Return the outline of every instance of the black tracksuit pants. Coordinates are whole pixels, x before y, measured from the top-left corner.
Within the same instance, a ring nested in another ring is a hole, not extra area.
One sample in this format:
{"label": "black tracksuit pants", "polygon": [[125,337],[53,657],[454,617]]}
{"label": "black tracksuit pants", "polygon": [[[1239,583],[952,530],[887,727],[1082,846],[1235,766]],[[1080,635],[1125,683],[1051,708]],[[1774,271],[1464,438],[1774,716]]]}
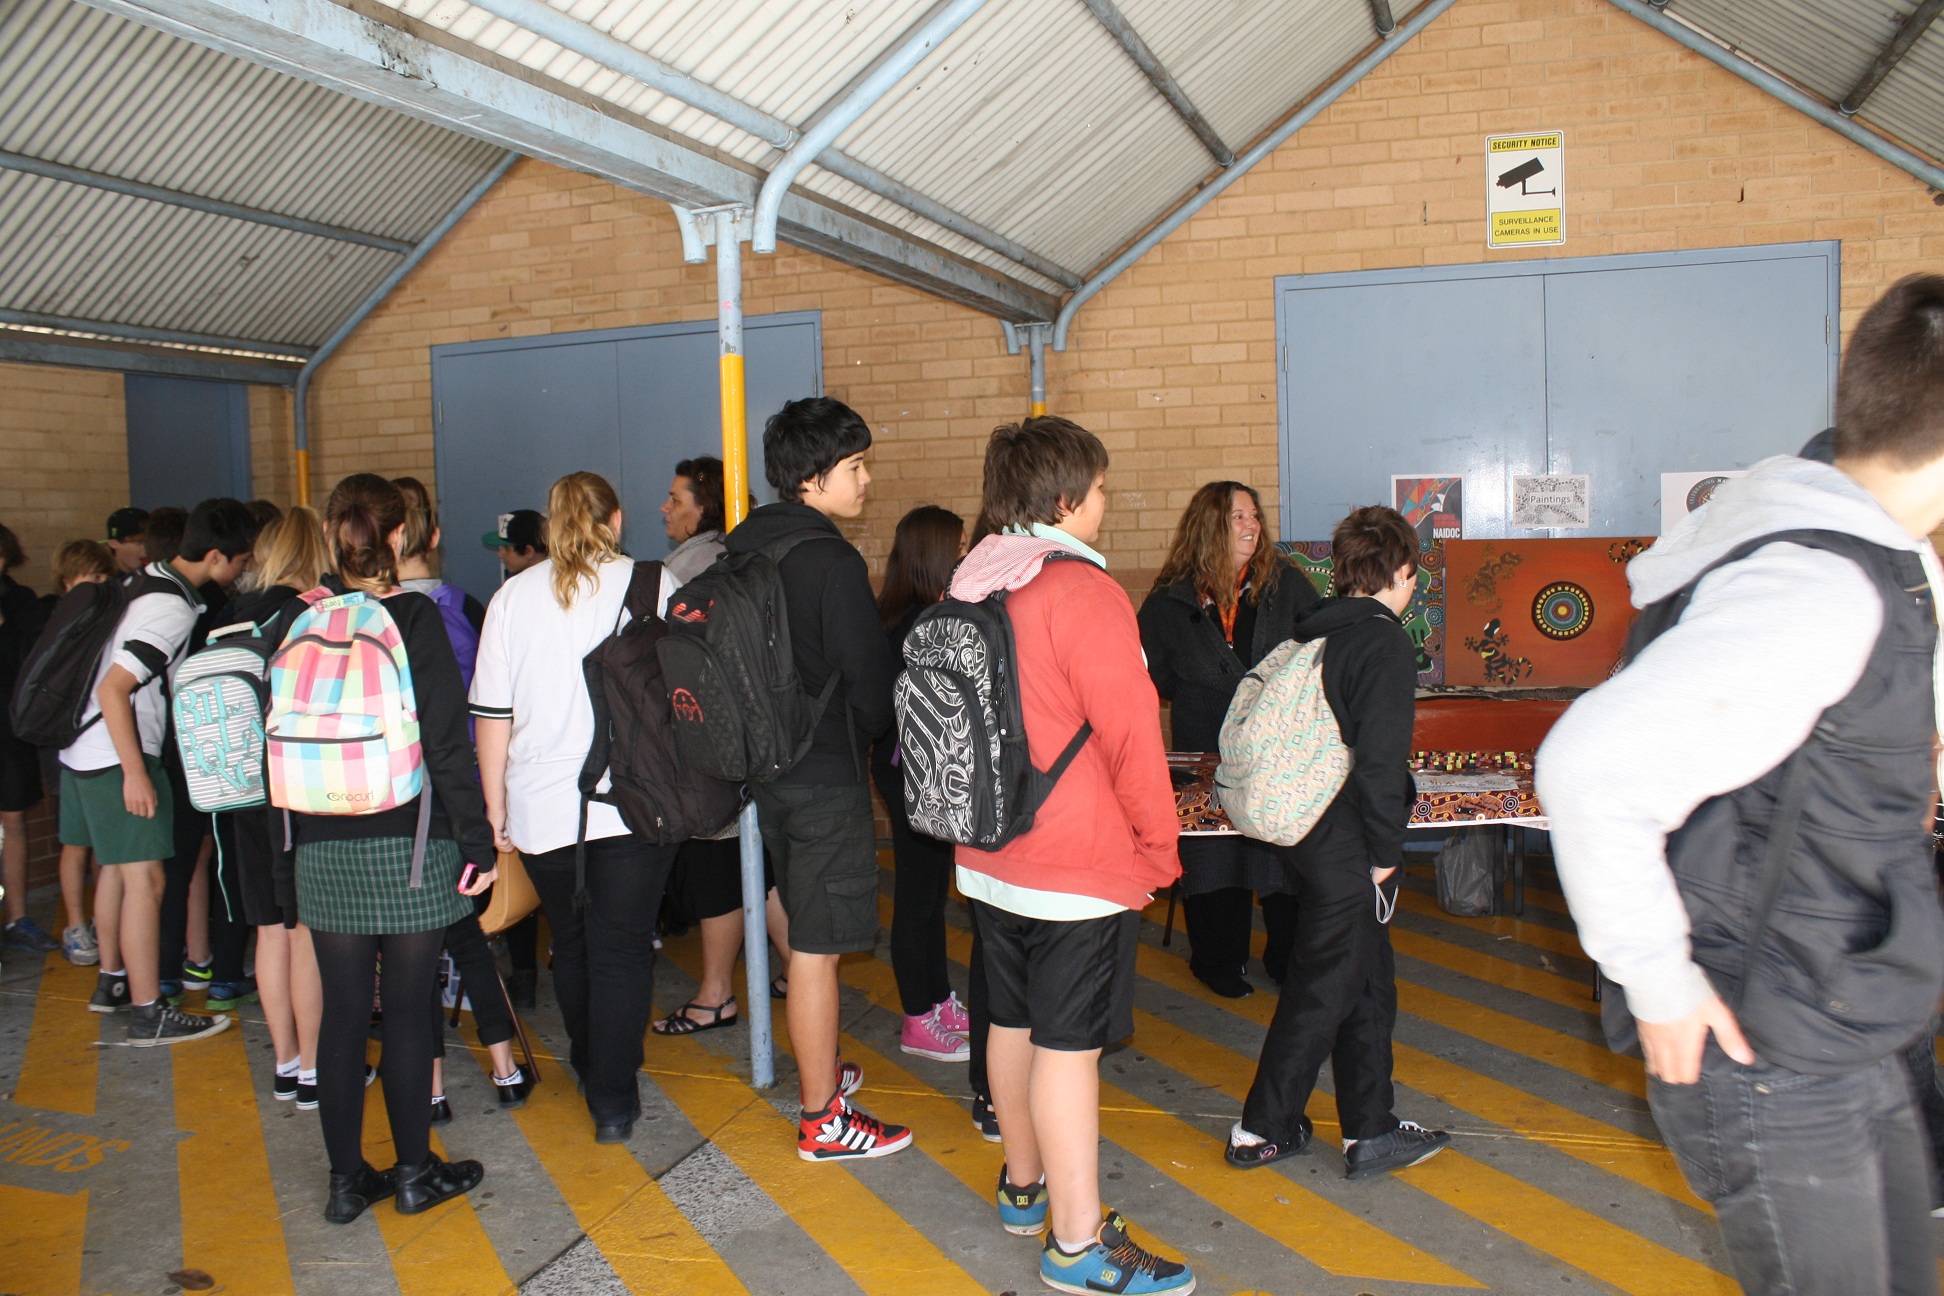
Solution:
{"label": "black tracksuit pants", "polygon": [[[1243,1113],[1243,1129],[1272,1142],[1291,1143],[1309,1128],[1304,1112],[1325,1058],[1332,1062],[1337,1107],[1345,1139],[1374,1137],[1394,1130],[1391,1039],[1397,1012],[1394,961],[1387,926],[1377,920],[1377,893],[1364,852],[1308,852],[1300,867],[1284,852],[1298,907],[1293,944],[1280,1000],[1274,1013]],[[1394,901],[1399,878],[1395,874],[1383,884],[1386,896]]]}
{"label": "black tracksuit pants", "polygon": [[[1182,897],[1180,902],[1191,950],[1190,967],[1199,977],[1242,972],[1251,955],[1255,893],[1246,887],[1229,887]],[[1260,898],[1267,938],[1262,961],[1266,973],[1280,983],[1294,939],[1297,901],[1291,893],[1264,893]]]}

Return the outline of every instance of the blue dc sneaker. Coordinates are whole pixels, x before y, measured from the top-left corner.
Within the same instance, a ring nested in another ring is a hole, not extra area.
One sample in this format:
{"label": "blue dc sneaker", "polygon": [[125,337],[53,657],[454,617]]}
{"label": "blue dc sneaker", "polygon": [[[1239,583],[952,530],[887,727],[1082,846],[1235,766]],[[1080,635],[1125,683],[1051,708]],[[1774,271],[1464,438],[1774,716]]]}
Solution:
{"label": "blue dc sneaker", "polygon": [[1163,1259],[1139,1246],[1127,1236],[1127,1222],[1117,1211],[1110,1211],[1091,1246],[1077,1255],[1068,1255],[1054,1240],[1049,1230],[1039,1266],[1043,1283],[1054,1290],[1085,1296],[1111,1292],[1119,1296],[1149,1296],[1155,1292],[1186,1296],[1196,1288],[1195,1276],[1185,1265]]}
{"label": "blue dc sneaker", "polygon": [[1003,1228],[1010,1233],[1022,1236],[1036,1236],[1046,1227],[1049,1211],[1049,1200],[1043,1181],[1023,1189],[1009,1182],[1006,1167],[1002,1164],[997,1191],[998,1215]]}

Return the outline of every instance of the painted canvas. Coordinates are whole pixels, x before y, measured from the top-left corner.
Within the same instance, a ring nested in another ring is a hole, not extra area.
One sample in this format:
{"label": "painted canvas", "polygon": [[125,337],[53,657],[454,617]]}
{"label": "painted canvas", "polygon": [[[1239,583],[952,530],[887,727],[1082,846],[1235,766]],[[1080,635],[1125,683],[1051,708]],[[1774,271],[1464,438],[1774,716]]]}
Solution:
{"label": "painted canvas", "polygon": [[[1417,592],[1405,611],[1403,622],[1418,651],[1418,686],[1431,687],[1445,682],[1445,639],[1446,565],[1445,542],[1437,541],[1420,548]],[[1326,598],[1334,594],[1331,544],[1327,541],[1307,542],[1297,541],[1280,543],[1278,547]]]}
{"label": "painted canvas", "polygon": [[1625,564],[1652,543],[1652,537],[1456,541],[1445,545],[1445,631],[1447,640],[1444,682],[1453,685],[1539,687],[1592,687],[1607,678],[1619,659],[1633,616]]}

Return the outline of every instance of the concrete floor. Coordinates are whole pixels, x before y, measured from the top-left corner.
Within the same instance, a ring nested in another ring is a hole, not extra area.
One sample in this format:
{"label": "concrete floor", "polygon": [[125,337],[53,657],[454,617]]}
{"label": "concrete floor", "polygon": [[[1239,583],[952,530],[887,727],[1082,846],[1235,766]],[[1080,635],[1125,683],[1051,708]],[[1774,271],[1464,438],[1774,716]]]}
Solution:
{"label": "concrete floor", "polygon": [[[753,1292],[809,1296],[1038,1291],[1036,1244],[997,1229],[990,1197],[1002,1152],[979,1138],[966,1117],[964,1069],[901,1054],[894,981],[883,949],[845,961],[845,1054],[866,1068],[861,1103],[917,1131],[916,1151],[852,1167],[807,1166],[796,1158],[788,1116],[795,1090],[779,1013],[779,1085],[763,1094],[748,1086],[743,1029],[649,1042],[641,1120],[629,1147],[595,1146],[583,1107],[552,1055],[565,1047],[545,976],[532,1024],[545,1078],[525,1110],[499,1116],[469,1025],[448,1037],[448,1091],[458,1118],[434,1139],[443,1154],[484,1160],[488,1178],[470,1198],[409,1219],[383,1205],[344,1229],[321,1220],[326,1168],[314,1116],[271,1099],[269,1037],[251,1007],[238,1030],[168,1051],[119,1049],[119,1025],[82,1009],[94,970],[10,956],[0,971],[0,1294],[171,1293],[181,1289],[310,1296]],[[1710,1213],[1688,1193],[1644,1110],[1641,1067],[1600,1044],[1589,973],[1556,890],[1534,887],[1525,919],[1459,920],[1441,914],[1419,868],[1394,923],[1401,1001],[1396,1060],[1399,1115],[1454,1132],[1454,1149],[1415,1169],[1368,1183],[1345,1182],[1328,1088],[1315,1105],[1316,1149],[1257,1175],[1227,1170],[1219,1155],[1276,998],[1270,987],[1240,1002],[1214,998],[1187,974],[1182,938],[1162,949],[1159,904],[1143,936],[1134,1041],[1103,1061],[1102,1188],[1148,1243],[1194,1264],[1204,1292],[1382,1296],[1407,1292],[1620,1292],[1648,1296],[1733,1292]],[[700,956],[694,935],[670,942],[657,990],[664,1006],[687,999]],[[370,1160],[390,1163],[379,1090],[368,1091]],[[955,929],[952,950],[960,985],[970,938]]]}

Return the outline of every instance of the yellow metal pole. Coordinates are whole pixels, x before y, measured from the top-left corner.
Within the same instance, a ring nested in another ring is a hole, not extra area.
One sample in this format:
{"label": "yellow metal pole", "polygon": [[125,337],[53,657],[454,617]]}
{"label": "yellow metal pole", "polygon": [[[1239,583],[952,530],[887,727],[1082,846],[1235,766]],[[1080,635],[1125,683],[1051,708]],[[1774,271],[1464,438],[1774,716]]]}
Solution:
{"label": "yellow metal pole", "polygon": [[724,475],[725,529],[732,529],[746,517],[749,485],[740,244],[737,231],[737,218],[741,210],[732,208],[714,212],[718,290],[720,394]]}
{"label": "yellow metal pole", "polygon": [[299,447],[295,451],[295,498],[298,505],[308,507],[311,503],[311,491],[309,453],[308,449]]}

